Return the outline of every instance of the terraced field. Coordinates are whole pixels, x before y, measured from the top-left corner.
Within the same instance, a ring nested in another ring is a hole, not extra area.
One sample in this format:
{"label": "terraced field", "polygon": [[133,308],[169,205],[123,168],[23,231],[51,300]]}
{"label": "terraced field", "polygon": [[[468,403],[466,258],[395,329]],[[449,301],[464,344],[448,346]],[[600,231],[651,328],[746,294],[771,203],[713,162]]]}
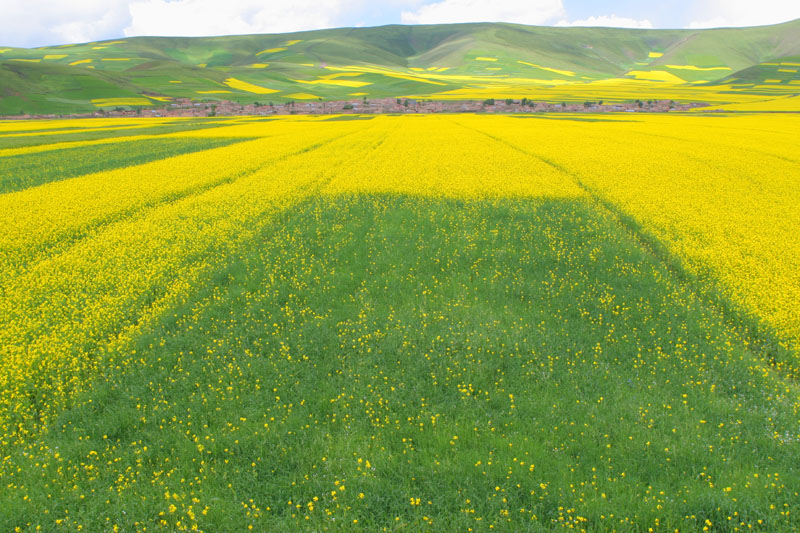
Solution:
{"label": "terraced field", "polygon": [[0,132],[0,530],[257,531],[616,530],[794,531],[800,526],[800,210],[800,117],[793,115],[576,115],[560,114],[523,117],[459,115],[355,117],[363,120],[298,117],[275,119],[1,122]]}

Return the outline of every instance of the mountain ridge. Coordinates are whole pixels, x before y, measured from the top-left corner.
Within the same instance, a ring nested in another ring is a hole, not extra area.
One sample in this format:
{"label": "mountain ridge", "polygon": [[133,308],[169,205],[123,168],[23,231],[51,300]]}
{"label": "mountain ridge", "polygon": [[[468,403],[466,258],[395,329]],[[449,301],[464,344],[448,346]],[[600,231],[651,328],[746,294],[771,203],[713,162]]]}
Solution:
{"label": "mountain ridge", "polygon": [[[593,96],[612,101],[637,96],[646,98],[675,93],[676,99],[692,100],[703,86],[711,101],[725,101],[721,93],[792,96],[800,92],[800,78],[793,63],[800,63],[800,19],[776,25],[745,28],[639,30],[635,29],[530,26],[508,23],[474,23],[439,25],[392,25],[364,28],[339,28],[288,33],[205,37],[141,37],[34,48],[0,48],[0,114],[81,112],[105,107],[161,105],[173,99],[230,100],[243,103],[313,99],[337,100],[367,97],[468,98],[517,96],[546,100]],[[610,89],[612,85],[624,88],[624,93]]]}

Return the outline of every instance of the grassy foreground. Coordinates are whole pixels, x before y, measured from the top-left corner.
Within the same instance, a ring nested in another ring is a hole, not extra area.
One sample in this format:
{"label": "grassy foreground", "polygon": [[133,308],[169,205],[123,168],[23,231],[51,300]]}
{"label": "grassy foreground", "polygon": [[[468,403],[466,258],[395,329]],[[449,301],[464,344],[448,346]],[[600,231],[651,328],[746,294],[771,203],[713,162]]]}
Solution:
{"label": "grassy foreground", "polygon": [[[262,137],[129,167],[4,193],[9,217],[19,217],[13,207],[54,196],[63,199],[94,186],[96,193],[76,212],[53,204],[52,228],[38,219],[29,242],[5,236],[4,334],[26,334],[27,347],[5,340],[0,525],[1,530],[261,531],[620,530],[792,531],[800,524],[799,391],[792,375],[796,354],[786,342],[783,365],[743,330],[741,308],[771,316],[757,299],[721,306],[754,288],[728,286],[710,252],[706,272],[680,242],[684,237],[658,208],[659,186],[679,192],[681,175],[659,158],[674,179],[650,182],[649,212],[630,198],[636,178],[608,156],[603,167],[592,152],[564,151],[572,134],[609,139],[603,154],[626,149],[619,135],[656,135],[669,125],[675,137],[657,141],[665,150],[710,128],[735,163],[740,129],[754,129],[748,148],[761,151],[760,166],[792,164],[791,121],[757,132],[752,118],[647,118],[644,122],[594,123],[465,117],[383,118],[329,123],[300,119],[203,131],[203,136],[262,133]],[[726,200],[697,185],[693,193],[711,210]],[[779,317],[761,325],[778,339],[793,337]],[[738,164],[744,183],[759,175],[753,167]],[[707,250],[716,250],[716,226],[705,233]],[[686,217],[687,231],[696,236],[703,224]],[[134,186],[152,202],[121,194]],[[688,153],[684,165],[699,164],[703,154]],[[711,173],[695,180],[716,184],[721,178]],[[639,157],[632,147],[625,164]]]}
{"label": "grassy foreground", "polygon": [[283,215],[284,223],[259,236],[251,251],[215,275],[216,283],[143,336],[134,348],[145,363],[107,376],[54,423],[44,442],[56,454],[43,464],[20,457],[14,483],[26,488],[6,505],[5,525],[37,523],[44,509],[69,528],[106,522],[130,530],[153,526],[210,530],[354,529],[534,529],[561,524],[591,529],[700,528],[708,522],[722,529],[761,524],[766,530],[791,527],[800,477],[795,459],[772,433],[796,422],[790,412],[775,408],[776,383],[752,367],[758,364],[718,319],[613,221],[582,201],[437,201],[388,196],[354,196],[311,200]]}

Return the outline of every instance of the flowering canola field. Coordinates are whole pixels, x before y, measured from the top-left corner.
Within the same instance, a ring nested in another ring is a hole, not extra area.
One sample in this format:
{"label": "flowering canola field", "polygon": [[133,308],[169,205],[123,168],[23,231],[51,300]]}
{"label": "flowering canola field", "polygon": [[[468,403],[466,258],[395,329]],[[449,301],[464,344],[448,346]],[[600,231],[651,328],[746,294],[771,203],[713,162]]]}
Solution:
{"label": "flowering canola field", "polygon": [[[246,118],[182,124],[112,121],[0,125],[0,211],[0,531],[452,530],[791,531],[800,527],[800,202],[800,116],[558,115],[513,116],[293,117],[267,121]],[[114,137],[116,130],[131,125],[133,135]]]}

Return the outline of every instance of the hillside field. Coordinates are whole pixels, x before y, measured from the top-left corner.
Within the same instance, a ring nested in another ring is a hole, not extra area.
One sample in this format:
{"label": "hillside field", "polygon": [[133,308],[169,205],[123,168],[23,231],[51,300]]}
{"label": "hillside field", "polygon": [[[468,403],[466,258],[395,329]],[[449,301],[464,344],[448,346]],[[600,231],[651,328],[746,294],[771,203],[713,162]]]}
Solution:
{"label": "hillside field", "polygon": [[0,531],[540,531],[566,528],[588,531],[796,531],[800,525],[800,157],[798,115],[557,115],[522,116],[380,116],[0,122]]}
{"label": "hillside field", "polygon": [[58,43],[33,50],[0,46],[0,116],[35,114],[71,114],[113,109],[160,109],[182,99],[203,102],[235,101],[243,104],[393,98],[452,100],[499,98],[529,99],[553,103],[597,101],[614,102],[657,99],[740,106],[729,110],[790,111],[800,110],[800,20],[771,26],[704,30],[633,30],[629,29],[537,27],[503,23],[487,23],[326,29],[293,33],[190,38],[162,37],[137,37],[89,43]]}

